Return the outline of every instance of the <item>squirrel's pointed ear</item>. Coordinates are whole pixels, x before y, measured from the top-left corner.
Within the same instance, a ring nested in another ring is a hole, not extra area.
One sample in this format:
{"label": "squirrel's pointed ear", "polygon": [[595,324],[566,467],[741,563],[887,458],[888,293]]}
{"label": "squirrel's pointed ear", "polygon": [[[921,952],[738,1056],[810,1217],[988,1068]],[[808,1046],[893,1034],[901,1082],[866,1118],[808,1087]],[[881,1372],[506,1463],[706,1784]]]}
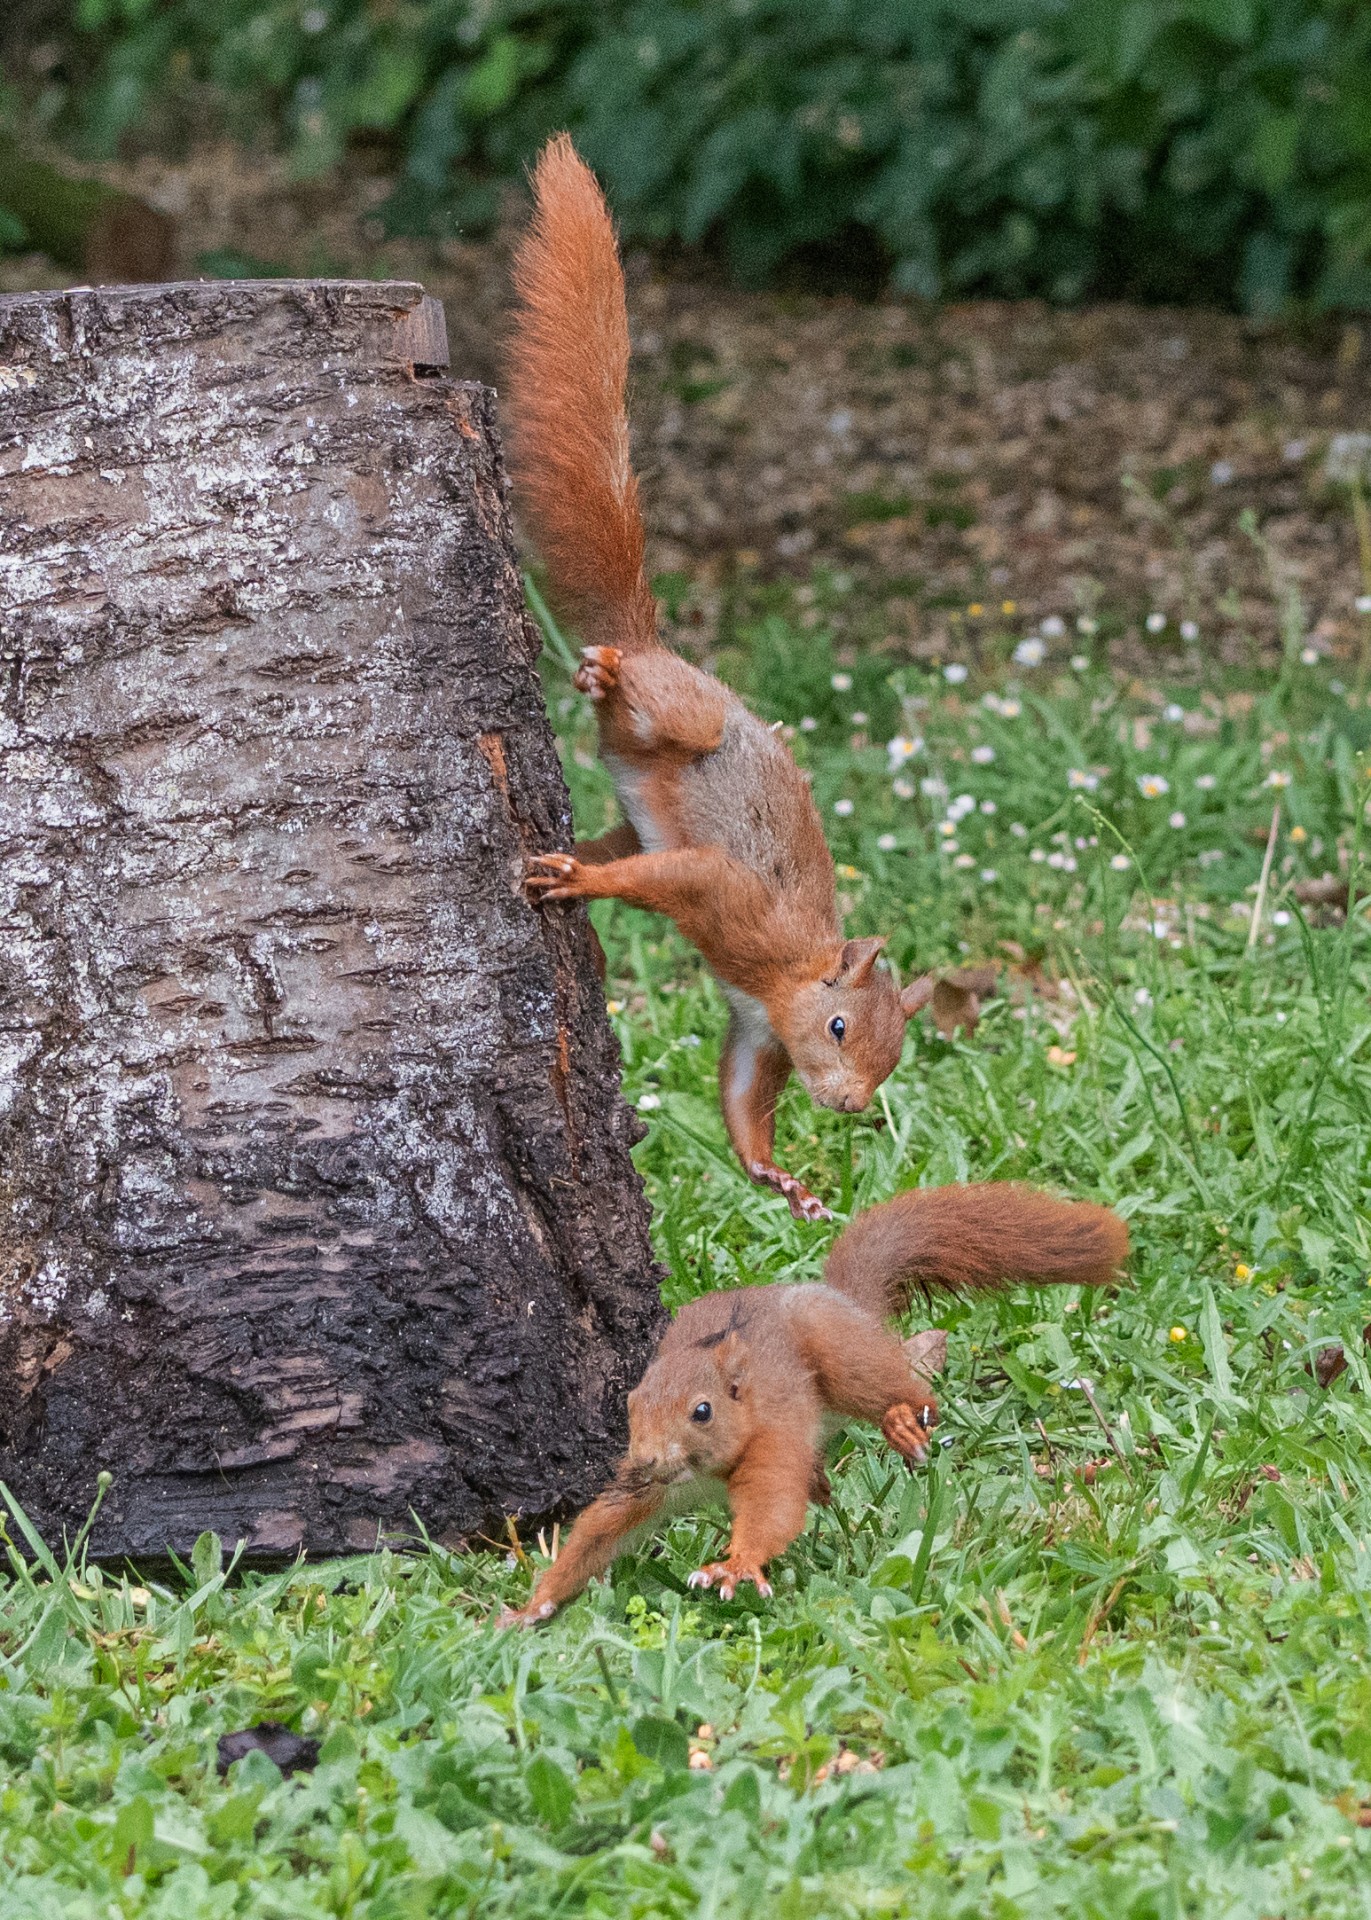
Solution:
{"label": "squirrel's pointed ear", "polygon": [[870,977],[878,956],[886,944],[885,937],[874,936],[846,941],[842,950],[839,979],[846,987],[862,987]]}
{"label": "squirrel's pointed ear", "polygon": [[907,1020],[915,1017],[932,999],[936,983],[933,974],[926,974],[911,982],[900,993],[900,1006]]}
{"label": "squirrel's pointed ear", "polygon": [[721,1375],[727,1383],[731,1398],[739,1398],[747,1383],[748,1374],[746,1345],[736,1332],[729,1332],[719,1346],[716,1357]]}

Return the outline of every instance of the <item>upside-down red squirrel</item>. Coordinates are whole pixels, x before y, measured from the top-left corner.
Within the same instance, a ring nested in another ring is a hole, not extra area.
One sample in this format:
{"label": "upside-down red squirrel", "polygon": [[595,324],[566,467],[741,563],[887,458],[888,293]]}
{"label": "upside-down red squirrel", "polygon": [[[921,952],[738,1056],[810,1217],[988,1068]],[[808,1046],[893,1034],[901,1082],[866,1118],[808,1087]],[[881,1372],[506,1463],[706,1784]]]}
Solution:
{"label": "upside-down red squirrel", "polygon": [[826,1424],[856,1418],[878,1425],[886,1441],[912,1466],[924,1460],[937,1406],[923,1373],[932,1338],[926,1334],[903,1343],[887,1324],[919,1292],[988,1292],[1017,1283],[1103,1285],[1113,1280],[1128,1251],[1128,1228],[1112,1210],[1090,1203],[1065,1201],[1006,1182],[907,1191],[860,1214],[834,1242],[821,1284],[776,1283],[708,1294],[687,1302],[667,1331],[639,1386],[628,1397],[630,1444],[610,1486],[580,1515],[558,1557],[542,1573],[526,1606],[502,1615],[501,1625],[533,1625],[549,1617],[607,1567],[630,1536],[664,1510],[674,1490],[699,1481],[723,1483],[734,1520],[727,1559],[705,1565],[690,1576],[690,1586],[716,1587],[726,1600],[744,1580],[769,1597],[765,1566],[800,1534],[809,1500],[826,1504],[831,1494],[822,1459]]}
{"label": "upside-down red squirrel", "polygon": [[563,134],[545,146],[533,174],[535,213],[515,259],[514,282],[518,298],[503,408],[516,500],[542,551],[553,596],[587,640],[574,683],[596,703],[602,758],[614,781],[624,821],[597,839],[577,843],[573,855],[547,852],[530,861],[529,888],[544,901],[613,897],[668,916],[701,952],[730,1003],[731,1016],[718,1076],[729,1137],[749,1177],[784,1194],[797,1218],[829,1217],[819,1200],[774,1161],[775,1108],[793,1070],[817,1104],[848,1113],[863,1109],[899,1062],[906,1020],[928,999],[926,984],[901,992],[879,957],[882,938],[844,938],[836,899],[834,865],[808,785],[785,744],[722,683],[673,654],[658,639],[656,606],[644,570],[644,535],[624,401],[630,350],[623,280],[613,223],[594,177]]}

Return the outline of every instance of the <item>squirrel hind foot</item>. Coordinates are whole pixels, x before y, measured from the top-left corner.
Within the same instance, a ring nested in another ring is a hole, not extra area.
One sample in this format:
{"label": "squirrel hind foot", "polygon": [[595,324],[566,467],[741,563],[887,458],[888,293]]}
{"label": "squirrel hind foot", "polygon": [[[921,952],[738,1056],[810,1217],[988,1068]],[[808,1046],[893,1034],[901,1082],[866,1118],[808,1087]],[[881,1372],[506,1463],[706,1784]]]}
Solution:
{"label": "squirrel hind foot", "polygon": [[573,677],[575,687],[595,702],[602,700],[619,684],[622,652],[613,646],[589,646],[582,649],[581,662]]}
{"label": "squirrel hind foot", "polygon": [[881,1432],[886,1441],[912,1466],[925,1464],[928,1457],[928,1437],[930,1428],[936,1423],[936,1405],[929,1399],[917,1409],[906,1403],[898,1403],[888,1409],[881,1424]]}
{"label": "squirrel hind foot", "polygon": [[772,1597],[773,1589],[759,1566],[731,1560],[726,1562],[709,1563],[697,1569],[688,1576],[687,1585],[693,1589],[708,1589],[716,1586],[721,1599],[727,1602],[733,1599],[738,1585],[749,1580],[763,1599]]}
{"label": "squirrel hind foot", "polygon": [[544,1601],[537,1606],[529,1605],[521,1609],[504,1607],[494,1623],[499,1631],[514,1628],[526,1629],[541,1624],[553,1616],[556,1609],[552,1601]]}

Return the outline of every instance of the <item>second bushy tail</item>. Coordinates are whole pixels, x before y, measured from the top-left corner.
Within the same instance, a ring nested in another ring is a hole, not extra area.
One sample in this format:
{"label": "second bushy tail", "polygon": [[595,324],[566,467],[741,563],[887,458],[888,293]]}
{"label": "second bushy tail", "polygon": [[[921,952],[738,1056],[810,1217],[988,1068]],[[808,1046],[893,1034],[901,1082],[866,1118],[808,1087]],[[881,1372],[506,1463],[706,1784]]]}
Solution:
{"label": "second bushy tail", "polygon": [[907,1191],[860,1214],[832,1245],[825,1271],[825,1283],[881,1319],[902,1313],[914,1293],[996,1291],[1015,1283],[1103,1285],[1114,1279],[1129,1250],[1127,1225],[1109,1209],[1092,1203],[1066,1201],[1011,1183],[986,1183]]}

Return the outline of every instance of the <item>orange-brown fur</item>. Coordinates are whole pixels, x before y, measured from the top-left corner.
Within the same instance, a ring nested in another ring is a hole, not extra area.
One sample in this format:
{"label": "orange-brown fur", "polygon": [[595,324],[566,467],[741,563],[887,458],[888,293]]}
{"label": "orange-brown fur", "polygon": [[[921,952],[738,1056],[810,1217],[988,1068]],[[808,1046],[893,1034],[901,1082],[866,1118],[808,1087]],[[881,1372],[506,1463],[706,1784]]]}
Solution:
{"label": "orange-brown fur", "polygon": [[587,638],[627,649],[656,645],[656,610],[643,569],[643,533],[629,446],[625,401],[629,344],[623,284],[612,223],[596,183],[564,134],[548,143],[537,166],[535,216],[516,257],[513,276],[522,311],[509,358],[509,453],[519,496],[563,602],[574,612]]}
{"label": "orange-brown fur", "polygon": [[621,270],[612,223],[599,187],[564,135],[546,147],[533,174],[535,213],[514,267],[519,299],[505,407],[516,496],[546,560],[553,594],[579,622],[587,644],[575,682],[597,705],[602,753],[615,781],[626,825],[567,854],[544,854],[530,862],[529,889],[544,901],[614,897],[674,918],[729,992],[733,1014],[720,1076],[730,1137],[750,1177],[782,1192],[800,1217],[821,1218],[827,1210],[773,1159],[775,1101],[793,1069],[818,1103],[847,1112],[862,1109],[899,1062],[908,1005],[878,955],[880,941],[844,941],[837,907],[833,864],[807,783],[783,742],[718,681],[662,648],[643,566],[644,541],[625,412],[628,341]]}
{"label": "orange-brown fur", "polygon": [[1112,1280],[1128,1249],[1127,1227],[1106,1208],[1056,1199],[1015,1185],[986,1184],[907,1192],[859,1216],[834,1243],[821,1285],[775,1284],[701,1296],[682,1308],[629,1401],[630,1445],[610,1488],[581,1515],[558,1558],[541,1574],[527,1606],[504,1616],[504,1624],[530,1625],[548,1617],[609,1565],[620,1545],[665,1508],[673,1490],[703,1479],[724,1483],[734,1524],[727,1557],[698,1569],[690,1584],[717,1587],[727,1599],[743,1580],[770,1594],[764,1568],[803,1530],[807,1501],[829,1497],[822,1456],[825,1418],[869,1420],[911,1465],[923,1461],[937,1404],[911,1358],[931,1341],[903,1343],[884,1322],[905,1307],[914,1291],[992,1289],[1027,1279],[1039,1283],[1102,1285]]}

